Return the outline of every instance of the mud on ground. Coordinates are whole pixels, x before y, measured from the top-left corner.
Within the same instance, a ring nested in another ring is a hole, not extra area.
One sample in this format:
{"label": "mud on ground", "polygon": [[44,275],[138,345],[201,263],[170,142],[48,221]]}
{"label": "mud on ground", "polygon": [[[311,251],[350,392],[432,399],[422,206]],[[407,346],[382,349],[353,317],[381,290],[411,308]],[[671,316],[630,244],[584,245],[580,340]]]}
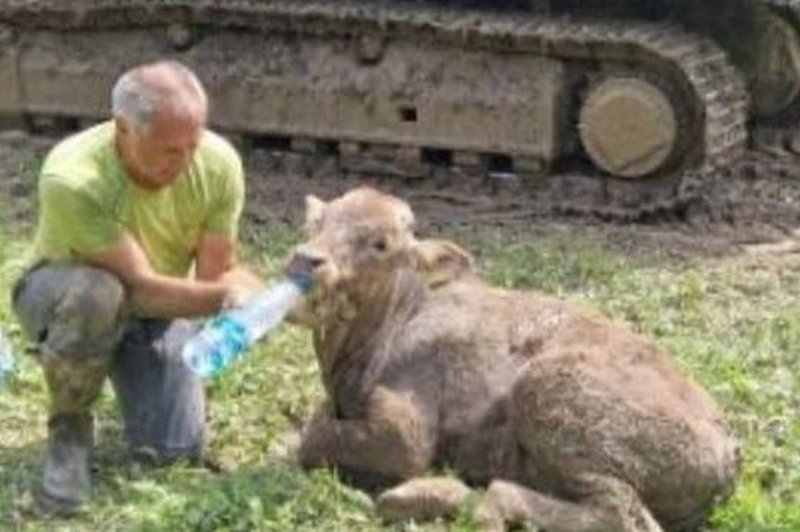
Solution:
{"label": "mud on ground", "polygon": [[[248,181],[247,220],[259,224],[300,224],[306,195],[312,193],[326,200],[360,184],[369,184],[401,196],[412,203],[422,234],[433,234],[454,229],[467,232],[479,226],[500,226],[510,237],[531,240],[554,236],[587,239],[626,255],[637,256],[656,252],[679,260],[704,257],[734,257],[744,253],[780,256],[800,252],[800,159],[755,152],[747,154],[736,168],[722,176],[704,198],[678,212],[661,213],[648,219],[635,221],[610,221],[587,216],[558,214],[525,199],[523,187],[510,176],[499,176],[489,181],[467,176],[449,175],[426,180],[343,175],[330,167],[308,172],[302,161],[293,154],[252,149],[245,157]],[[0,132],[0,197],[9,210],[0,217],[6,223],[29,223],[35,216],[35,185],[38,160],[55,141],[52,137],[30,135],[16,131]]]}
{"label": "mud on ground", "polygon": [[657,252],[679,259],[735,256],[745,252],[786,253],[800,248],[800,159],[749,152],[732,171],[720,175],[710,191],[700,200],[677,212],[661,213],[650,218],[636,221],[603,220],[595,217],[559,214],[528,200],[520,184],[506,176],[484,181],[466,176],[452,176],[423,180],[342,175],[332,171],[310,177],[304,172],[302,163],[289,154],[254,151],[247,159],[251,198],[247,211],[249,217],[263,223],[285,222],[295,224],[302,219],[303,197],[310,193],[328,199],[362,183],[370,184],[403,197],[412,204],[422,233],[435,233],[455,228],[470,230],[478,226],[499,226],[511,236],[532,240],[557,235],[566,238],[573,236],[596,241],[626,255],[637,255]]}

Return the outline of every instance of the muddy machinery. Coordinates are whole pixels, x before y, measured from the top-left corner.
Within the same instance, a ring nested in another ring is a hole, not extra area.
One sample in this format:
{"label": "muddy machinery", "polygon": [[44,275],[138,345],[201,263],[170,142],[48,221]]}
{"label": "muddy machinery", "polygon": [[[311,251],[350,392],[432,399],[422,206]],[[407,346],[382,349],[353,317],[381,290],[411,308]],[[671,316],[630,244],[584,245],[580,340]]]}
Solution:
{"label": "muddy machinery", "polygon": [[630,218],[687,203],[724,177],[749,142],[769,137],[771,145],[789,151],[800,146],[794,137],[800,98],[800,47],[797,26],[800,0],[668,0],[461,1],[273,0],[0,0],[0,123],[16,127],[59,124],[73,127],[108,116],[109,86],[125,68],[148,59],[171,57],[189,64],[199,73],[212,95],[212,123],[220,129],[307,156],[309,161],[332,161],[337,171],[386,173],[419,178],[447,174],[449,181],[512,176],[519,187],[514,194],[535,199],[559,209]]}

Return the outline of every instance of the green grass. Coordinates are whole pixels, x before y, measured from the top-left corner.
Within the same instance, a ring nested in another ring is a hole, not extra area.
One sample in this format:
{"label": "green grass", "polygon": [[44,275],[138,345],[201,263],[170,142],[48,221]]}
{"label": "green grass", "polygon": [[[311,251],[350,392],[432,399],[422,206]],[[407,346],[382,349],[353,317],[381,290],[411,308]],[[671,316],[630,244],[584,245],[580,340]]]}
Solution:
{"label": "green grass", "polygon": [[[624,257],[580,237],[531,241],[486,229],[460,240],[476,252],[481,269],[496,285],[536,289],[565,297],[626,320],[675,354],[683,367],[705,385],[723,406],[745,450],[744,470],[738,490],[713,516],[712,528],[723,531],[800,531],[800,302],[800,264],[768,269],[743,259],[697,261],[679,264],[660,256]],[[94,476],[94,495],[87,513],[69,521],[43,522],[30,515],[30,487],[38,477],[40,453],[45,438],[46,394],[41,375],[31,358],[24,355],[25,345],[9,311],[6,293],[19,267],[18,259],[30,239],[29,228],[1,224],[0,241],[0,324],[11,336],[18,354],[19,371],[0,395],[0,528],[23,530],[333,530],[383,530],[366,496],[345,486],[330,472],[303,473],[291,463],[271,458],[291,417],[306,417],[322,396],[309,339],[305,333],[285,326],[209,387],[210,404],[211,452],[230,472],[216,475],[184,465],[146,470],[128,461],[119,439],[119,427],[113,395],[105,392],[98,407],[103,439],[97,446],[98,471]],[[266,274],[273,273],[297,236],[290,228],[278,227],[268,230],[246,227],[248,260]],[[397,525],[394,530],[472,530],[467,512],[453,524]]]}

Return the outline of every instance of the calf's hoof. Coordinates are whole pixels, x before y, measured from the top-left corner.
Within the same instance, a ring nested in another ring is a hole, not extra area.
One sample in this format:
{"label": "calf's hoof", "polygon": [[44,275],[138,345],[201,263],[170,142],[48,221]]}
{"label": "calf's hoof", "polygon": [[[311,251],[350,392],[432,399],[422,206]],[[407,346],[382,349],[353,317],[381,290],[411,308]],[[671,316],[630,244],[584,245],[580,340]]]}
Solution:
{"label": "calf's hoof", "polygon": [[485,496],[476,507],[473,514],[473,519],[479,530],[483,532],[506,532],[505,520],[500,509],[490,496]]}
{"label": "calf's hoof", "polygon": [[429,520],[441,517],[453,517],[472,491],[462,482],[454,478],[442,477],[434,478],[419,478],[410,480],[384,492],[377,499],[376,512],[386,521],[416,520]]}

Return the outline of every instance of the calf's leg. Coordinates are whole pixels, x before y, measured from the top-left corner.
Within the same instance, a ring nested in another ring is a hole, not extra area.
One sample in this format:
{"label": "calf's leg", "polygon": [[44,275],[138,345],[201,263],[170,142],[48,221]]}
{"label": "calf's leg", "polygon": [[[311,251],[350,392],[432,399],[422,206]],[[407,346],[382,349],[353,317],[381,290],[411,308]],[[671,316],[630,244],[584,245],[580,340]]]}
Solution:
{"label": "calf's leg", "polygon": [[491,483],[483,499],[475,510],[475,518],[485,531],[506,531],[506,524],[518,524],[529,522],[550,532],[662,532],[662,528],[641,501],[633,488],[621,480],[599,475],[586,474],[575,480],[575,489],[584,493],[583,497],[575,501],[561,500],[509,481],[496,480]]}
{"label": "calf's leg", "polygon": [[412,479],[381,493],[376,502],[377,513],[385,520],[389,521],[416,520],[421,521],[454,516],[470,494],[472,490],[459,480],[452,477],[425,477]]}
{"label": "calf's leg", "polygon": [[[434,441],[431,428],[425,415],[406,394],[399,394],[384,387],[378,387],[369,395],[365,418],[341,419],[334,418],[330,408],[320,410],[304,432],[298,454],[300,464],[305,467],[331,466],[369,478],[380,478],[392,482],[413,477],[423,472],[431,460],[434,448]],[[359,485],[357,477],[353,481]]]}

